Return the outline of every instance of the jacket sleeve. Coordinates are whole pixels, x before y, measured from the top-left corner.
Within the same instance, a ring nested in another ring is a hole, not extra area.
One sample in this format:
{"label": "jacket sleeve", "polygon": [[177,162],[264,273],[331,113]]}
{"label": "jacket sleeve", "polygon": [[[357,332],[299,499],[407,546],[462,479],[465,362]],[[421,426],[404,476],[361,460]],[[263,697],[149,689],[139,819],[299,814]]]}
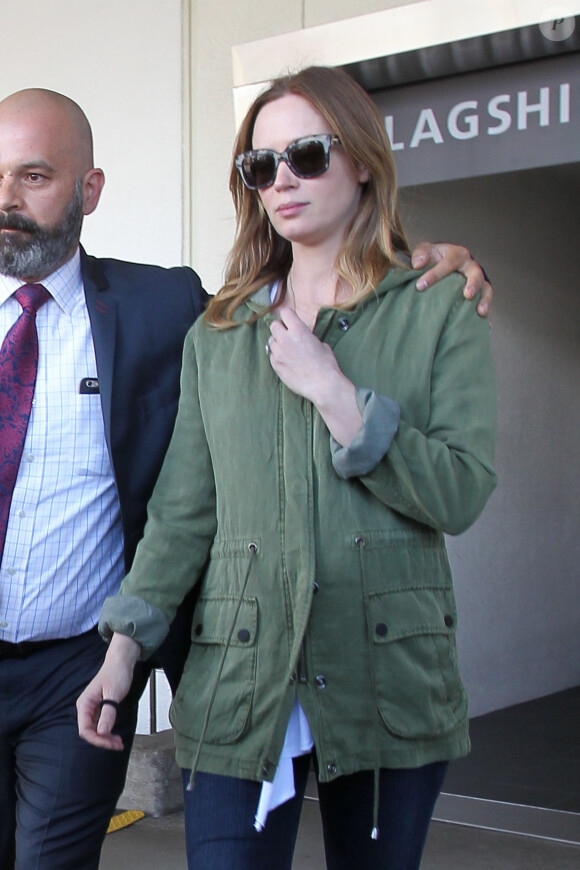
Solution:
{"label": "jacket sleeve", "polygon": [[181,393],[175,429],[158,480],[148,507],[148,516],[143,538],[138,546],[132,568],[122,583],[118,596],[106,600],[99,626],[105,638],[114,630],[129,635],[142,645],[145,659],[162,642],[179,604],[187,593],[199,580],[215,535],[216,527],[215,494],[213,470],[198,398],[197,366],[193,336],[195,325],[185,340],[181,381]]}
{"label": "jacket sleeve", "polygon": [[[431,371],[428,420],[424,430],[417,429],[405,419],[404,408],[396,427],[398,406],[386,397],[376,397],[383,401],[367,402],[376,430],[381,419],[386,448],[381,458],[373,460],[372,444],[364,452],[369,461],[358,478],[371,493],[392,509],[429,526],[451,534],[458,534],[470,526],[480,514],[496,483],[493,461],[495,445],[495,390],[488,321],[476,316],[472,306],[461,297],[453,303],[439,336]],[[331,444],[335,468],[342,477],[352,476],[345,470],[352,463]],[[362,426],[368,433],[357,435],[357,451],[367,439],[374,442],[368,419]]]}

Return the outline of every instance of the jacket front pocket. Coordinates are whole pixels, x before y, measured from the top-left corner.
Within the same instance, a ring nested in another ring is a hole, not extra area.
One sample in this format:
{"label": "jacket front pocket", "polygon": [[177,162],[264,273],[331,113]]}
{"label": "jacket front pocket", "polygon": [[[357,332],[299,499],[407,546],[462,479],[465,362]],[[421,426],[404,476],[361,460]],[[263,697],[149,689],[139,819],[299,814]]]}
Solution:
{"label": "jacket front pocket", "polygon": [[204,743],[227,744],[239,739],[245,731],[254,695],[256,675],[256,642],[258,623],[258,604],[255,598],[243,598],[229,642],[228,638],[239,600],[234,596],[220,595],[200,598],[194,613],[192,628],[192,644],[185,670],[172,707],[171,720],[179,730],[198,740],[202,733],[207,710],[211,707]]}
{"label": "jacket front pocket", "polygon": [[369,631],[371,635],[371,663],[374,688],[381,717],[387,729],[397,736],[416,739],[440,736],[451,731],[465,720],[467,713],[467,700],[459,675],[455,639],[455,608],[452,590],[448,587],[408,588],[395,591],[371,594],[368,599]]}

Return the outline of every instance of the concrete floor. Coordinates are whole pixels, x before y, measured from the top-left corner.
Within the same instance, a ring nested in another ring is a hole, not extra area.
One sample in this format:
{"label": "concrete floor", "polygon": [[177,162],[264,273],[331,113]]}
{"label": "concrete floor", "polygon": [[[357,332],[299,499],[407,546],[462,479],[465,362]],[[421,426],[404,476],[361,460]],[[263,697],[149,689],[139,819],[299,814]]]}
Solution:
{"label": "concrete floor", "polygon": [[[431,827],[421,870],[578,870],[580,866],[580,847],[520,836],[434,822]],[[185,870],[186,864],[183,836],[183,814],[179,812],[159,819],[145,818],[123,829],[107,835],[99,870]],[[304,805],[293,870],[324,870],[324,859],[317,802],[306,800]]]}

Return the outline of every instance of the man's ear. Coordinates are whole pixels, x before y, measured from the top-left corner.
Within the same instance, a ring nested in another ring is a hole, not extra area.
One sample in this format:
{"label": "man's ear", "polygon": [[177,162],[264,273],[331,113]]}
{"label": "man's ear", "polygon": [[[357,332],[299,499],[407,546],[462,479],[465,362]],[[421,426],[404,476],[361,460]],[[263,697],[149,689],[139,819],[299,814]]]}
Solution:
{"label": "man's ear", "polygon": [[83,206],[83,215],[88,215],[96,210],[105,181],[105,177],[103,171],[97,168],[92,168],[85,174],[82,184]]}

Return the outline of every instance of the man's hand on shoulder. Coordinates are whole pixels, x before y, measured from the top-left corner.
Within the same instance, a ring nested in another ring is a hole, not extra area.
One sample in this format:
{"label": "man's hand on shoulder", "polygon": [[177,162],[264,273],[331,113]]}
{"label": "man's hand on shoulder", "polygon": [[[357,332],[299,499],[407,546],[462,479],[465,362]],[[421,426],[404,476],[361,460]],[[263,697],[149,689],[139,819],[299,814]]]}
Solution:
{"label": "man's hand on shoulder", "polygon": [[490,313],[493,294],[493,289],[483,269],[477,261],[473,259],[468,249],[462,246],[446,243],[433,244],[428,242],[422,242],[415,247],[412,253],[412,267],[418,269],[433,266],[417,281],[417,289],[421,291],[430,287],[438,280],[455,271],[460,272],[466,279],[464,294],[467,299],[473,299],[477,294],[481,293],[477,306],[477,313],[484,318]]}

